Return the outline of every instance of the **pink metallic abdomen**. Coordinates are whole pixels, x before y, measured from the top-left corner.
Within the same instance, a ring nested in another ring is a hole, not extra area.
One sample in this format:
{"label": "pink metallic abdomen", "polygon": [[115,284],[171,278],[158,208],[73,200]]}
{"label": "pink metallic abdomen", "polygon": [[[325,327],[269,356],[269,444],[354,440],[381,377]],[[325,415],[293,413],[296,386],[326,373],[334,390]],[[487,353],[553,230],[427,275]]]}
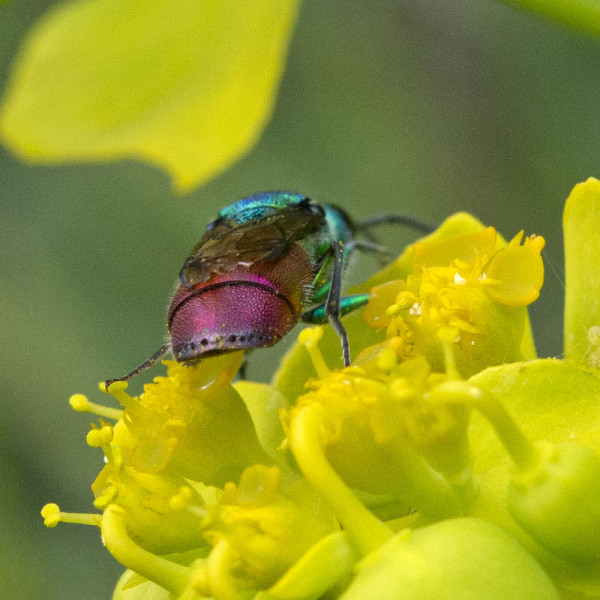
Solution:
{"label": "pink metallic abdomen", "polygon": [[306,306],[312,274],[309,256],[301,246],[296,245],[291,252],[277,259],[254,264],[248,267],[239,265],[236,270],[212,276],[208,281],[197,284],[189,288],[183,284],[178,288],[172,300],[168,315],[168,323],[174,358],[180,362],[190,362],[200,359],[206,353],[214,354],[242,349],[270,346],[276,343],[294,327]]}

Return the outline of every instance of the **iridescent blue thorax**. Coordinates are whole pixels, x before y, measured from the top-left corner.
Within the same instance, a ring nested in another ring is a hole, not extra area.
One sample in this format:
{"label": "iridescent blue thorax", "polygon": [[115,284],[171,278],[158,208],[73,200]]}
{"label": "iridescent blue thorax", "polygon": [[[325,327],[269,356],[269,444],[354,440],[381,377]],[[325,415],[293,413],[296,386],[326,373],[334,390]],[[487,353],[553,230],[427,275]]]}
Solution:
{"label": "iridescent blue thorax", "polygon": [[221,218],[228,219],[232,219],[241,224],[250,221],[259,219],[271,212],[279,209],[297,205],[306,200],[306,196],[294,193],[282,191],[275,192],[265,192],[257,193],[237,201],[223,208],[219,213],[217,220]]}
{"label": "iridescent blue thorax", "polygon": [[[299,238],[297,242],[307,250],[312,261],[318,264],[323,257],[328,251],[332,243],[338,240],[346,244],[354,238],[354,227],[350,218],[342,209],[328,204],[317,203],[301,194],[283,191],[257,193],[237,201],[223,208],[219,213],[218,217],[208,225],[207,232],[211,231],[214,227],[227,220],[240,224],[258,222],[269,215],[288,208],[304,206],[315,214],[321,216],[321,222],[317,230]],[[288,223],[289,229],[293,229],[295,223]]]}

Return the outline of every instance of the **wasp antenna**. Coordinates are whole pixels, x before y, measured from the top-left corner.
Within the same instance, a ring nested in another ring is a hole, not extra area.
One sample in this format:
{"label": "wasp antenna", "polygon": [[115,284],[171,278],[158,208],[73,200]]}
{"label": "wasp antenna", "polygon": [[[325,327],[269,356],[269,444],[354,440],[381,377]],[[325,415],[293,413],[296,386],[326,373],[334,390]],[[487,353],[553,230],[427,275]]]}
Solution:
{"label": "wasp antenna", "polygon": [[110,379],[105,381],[105,389],[108,389],[108,386],[117,381],[128,381],[151,367],[167,353],[170,349],[170,345],[165,344],[143,363],[131,372],[120,378]]}

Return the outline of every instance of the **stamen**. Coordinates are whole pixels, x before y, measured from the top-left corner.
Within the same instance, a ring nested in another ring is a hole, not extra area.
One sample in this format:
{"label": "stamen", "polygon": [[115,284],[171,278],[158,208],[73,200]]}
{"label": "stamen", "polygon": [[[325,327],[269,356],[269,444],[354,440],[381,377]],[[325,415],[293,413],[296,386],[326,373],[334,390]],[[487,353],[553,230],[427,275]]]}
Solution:
{"label": "stamen", "polygon": [[95,428],[90,431],[87,435],[86,440],[90,447],[100,447],[108,444],[112,441],[113,435],[113,427],[109,425],[105,425],[100,428]]}
{"label": "stamen", "polygon": [[59,506],[54,503],[49,503],[44,506],[41,511],[41,514],[44,519],[44,523],[46,527],[51,528],[55,527],[61,522],[89,525],[100,526],[101,518],[101,514],[83,513],[71,513],[61,512]]}
{"label": "stamen", "polygon": [[[155,418],[155,414],[140,403],[139,399],[130,395],[125,391],[129,384],[125,381],[118,380],[111,383],[106,389],[105,382],[99,382],[99,388],[100,390],[113,396],[127,411],[132,416],[143,418],[148,417]],[[123,412],[121,412],[121,416],[123,416]]]}
{"label": "stamen", "polygon": [[86,396],[82,394],[74,394],[69,399],[70,406],[77,412],[88,412],[103,417],[118,420],[122,417],[123,412],[121,409],[117,409],[90,402]]}
{"label": "stamen", "polygon": [[394,317],[399,315],[403,307],[398,304],[393,304],[389,306],[388,306],[385,312],[386,316],[390,317]]}
{"label": "stamen", "polygon": [[101,494],[93,503],[94,507],[100,510],[104,511],[118,496],[118,490],[115,486],[111,485],[103,490]]}
{"label": "stamen", "polygon": [[125,381],[114,381],[107,388],[104,381],[99,383],[99,388],[102,392],[107,393],[111,395],[118,400],[121,404],[125,406],[130,403],[134,398],[125,392],[129,384]]}
{"label": "stamen", "polygon": [[186,486],[182,486],[176,494],[172,496],[169,500],[169,505],[171,509],[176,510],[182,510],[188,507],[193,496],[192,490]]}

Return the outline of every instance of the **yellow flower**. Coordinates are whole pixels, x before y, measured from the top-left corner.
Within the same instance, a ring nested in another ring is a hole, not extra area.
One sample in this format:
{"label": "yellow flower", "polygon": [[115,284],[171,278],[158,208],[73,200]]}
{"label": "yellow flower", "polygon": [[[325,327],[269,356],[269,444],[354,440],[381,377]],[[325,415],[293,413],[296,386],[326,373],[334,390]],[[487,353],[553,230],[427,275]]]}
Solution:
{"label": "yellow flower", "polygon": [[[308,393],[298,398],[296,404],[284,417],[292,450],[299,461],[298,453],[306,455],[309,463],[316,449],[309,450],[304,435],[316,436],[315,443],[327,461],[346,485],[374,494],[391,494],[414,508],[430,514],[456,511],[451,482],[445,479],[442,472],[451,479],[463,477],[471,465],[466,434],[469,412],[465,405],[451,406],[437,394],[436,389],[448,378],[432,372],[424,356],[398,363],[395,347],[399,343],[393,338],[386,343],[366,349],[356,360],[353,366],[325,373],[307,383]],[[314,341],[303,335],[315,362],[323,367],[323,360]],[[306,429],[317,425],[319,431],[309,434]],[[355,456],[358,448],[360,452],[360,460]]]}
{"label": "yellow flower", "polygon": [[[415,245],[366,285],[375,287],[365,318],[375,328],[388,330],[385,340],[358,319],[346,323],[357,349],[352,366],[332,371],[329,345],[339,353],[339,339],[319,341],[324,328],[303,330],[298,348],[272,385],[247,382],[230,385],[241,359],[234,353],[208,359],[191,368],[167,362],[168,376],[155,379],[139,398],[127,395],[121,382],[109,387],[124,409],[100,407],[79,394],[70,398],[73,409],[94,412],[101,418],[88,434],[88,445],[101,448],[107,460],[93,486],[98,514],[65,513],[52,503],[42,510],[47,527],[66,521],[99,525],[107,549],[128,569],[115,590],[115,600],[169,594],[178,600],[266,598],[330,598],[397,597],[410,589],[414,597],[431,598],[450,590],[453,597],[477,594],[483,584],[493,598],[513,597],[525,588],[541,598],[599,597],[600,549],[598,538],[600,477],[599,426],[600,371],[568,360],[533,359],[526,308],[537,296],[543,280],[542,238],[518,236],[505,246],[495,233],[463,215],[448,221],[426,241]],[[596,353],[595,316],[586,315],[588,341]],[[497,362],[517,357],[531,359],[490,367]]]}
{"label": "yellow flower", "polygon": [[[106,463],[92,486],[95,498],[94,505],[103,515],[62,513],[54,504],[44,508],[43,514],[48,526],[54,526],[61,520],[99,525],[107,548],[122,564],[177,594],[194,585],[195,567],[185,567],[160,555],[191,552],[187,562],[205,552],[208,545],[202,533],[207,512],[205,496],[214,498],[214,491],[207,486],[222,485],[238,477],[245,468],[257,461],[268,463],[272,461],[259,444],[254,425],[241,398],[230,384],[241,363],[241,353],[230,353],[189,367],[167,361],[168,374],[145,386],[143,395],[132,397],[125,392],[126,382],[114,382],[107,391],[123,405],[123,411],[90,403],[82,394],[73,396],[70,403],[75,410],[92,412],[102,417],[98,425],[93,425],[87,437],[88,445],[103,449]],[[117,419],[114,427],[105,419]]]}
{"label": "yellow flower", "polygon": [[167,467],[182,476],[211,485],[221,486],[229,481],[238,479],[244,468],[258,462],[270,464],[271,460],[261,447],[252,421],[244,403],[230,383],[239,367],[241,354],[235,353],[204,361],[193,367],[184,366],[173,361],[165,361],[169,371],[166,377],[158,377],[144,388],[144,392],[138,399],[126,395],[121,381],[113,383],[109,390],[126,407],[122,418],[115,427],[113,446],[118,446],[126,464],[142,472],[157,472]]}
{"label": "yellow flower", "polygon": [[442,370],[444,352],[436,333],[443,328],[451,328],[456,332],[455,347],[456,362],[462,374],[467,376],[492,365],[522,359],[521,349],[526,323],[526,306],[538,298],[543,281],[543,264],[540,254],[545,242],[540,236],[528,237],[521,246],[523,232],[519,233],[508,245],[499,249],[496,231],[490,227],[477,233],[460,235],[435,243],[425,241],[414,244],[412,271],[405,279],[390,281],[372,289],[370,302],[364,313],[365,321],[374,328],[386,328],[388,338],[397,337],[403,341],[398,356],[404,359],[421,354],[427,356],[435,370]]}
{"label": "yellow flower", "polygon": [[[232,483],[227,484],[217,506],[209,507],[209,514],[203,528],[204,536],[219,556],[227,556],[227,564],[235,565],[230,575],[236,582],[238,589],[263,589],[271,585],[313,545],[326,535],[338,529],[337,522],[331,513],[324,509],[321,499],[302,481],[280,486],[281,472],[279,468],[256,465],[247,469],[242,475],[239,485]],[[208,563],[212,560],[209,554]]]}

